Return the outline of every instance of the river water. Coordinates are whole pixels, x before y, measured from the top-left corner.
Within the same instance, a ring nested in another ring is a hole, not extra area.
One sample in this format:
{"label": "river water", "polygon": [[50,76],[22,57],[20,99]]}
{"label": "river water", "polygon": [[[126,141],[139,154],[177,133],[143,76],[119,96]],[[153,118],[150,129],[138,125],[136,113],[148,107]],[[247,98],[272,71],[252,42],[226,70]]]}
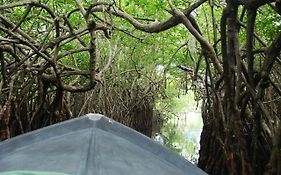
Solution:
{"label": "river water", "polygon": [[197,165],[199,155],[200,141],[200,137],[202,130],[203,124],[200,110],[195,110],[194,107],[192,111],[178,112],[172,117],[167,120],[162,126],[155,131],[153,135],[153,139],[163,145],[179,154],[191,162]]}

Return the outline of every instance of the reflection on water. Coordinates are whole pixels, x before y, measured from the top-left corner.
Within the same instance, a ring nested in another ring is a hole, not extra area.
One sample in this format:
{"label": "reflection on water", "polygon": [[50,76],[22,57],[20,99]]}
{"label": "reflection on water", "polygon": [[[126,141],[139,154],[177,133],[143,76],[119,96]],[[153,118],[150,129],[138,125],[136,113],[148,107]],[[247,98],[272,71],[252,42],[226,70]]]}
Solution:
{"label": "reflection on water", "polygon": [[199,147],[200,136],[202,129],[202,120],[200,111],[196,111],[194,112],[184,112],[178,113],[173,117],[168,120],[161,128],[156,129],[154,136],[153,135],[154,140],[183,156],[185,158],[191,162],[195,164],[197,163],[199,155],[198,151],[200,146]]}

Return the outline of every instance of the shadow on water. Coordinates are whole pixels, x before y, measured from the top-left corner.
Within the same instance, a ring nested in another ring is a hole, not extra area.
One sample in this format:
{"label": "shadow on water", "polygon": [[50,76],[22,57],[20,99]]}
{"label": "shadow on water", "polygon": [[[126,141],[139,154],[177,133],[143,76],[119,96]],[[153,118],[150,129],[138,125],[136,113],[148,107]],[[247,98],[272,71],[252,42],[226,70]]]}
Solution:
{"label": "shadow on water", "polygon": [[168,120],[161,125],[155,126],[154,129],[153,139],[163,145],[170,149],[179,154],[191,162],[197,164],[199,156],[200,141],[200,137],[202,130],[203,124],[201,116],[201,110],[193,108],[188,107],[187,111],[181,112],[176,112],[174,116],[169,118]]}

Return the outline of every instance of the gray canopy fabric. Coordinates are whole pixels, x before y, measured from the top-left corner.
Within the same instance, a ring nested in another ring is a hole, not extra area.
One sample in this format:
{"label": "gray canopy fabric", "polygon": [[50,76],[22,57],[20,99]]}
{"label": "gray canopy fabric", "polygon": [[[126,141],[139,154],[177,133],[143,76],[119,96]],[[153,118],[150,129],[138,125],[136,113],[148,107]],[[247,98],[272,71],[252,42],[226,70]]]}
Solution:
{"label": "gray canopy fabric", "polygon": [[88,115],[60,123],[22,135],[0,143],[0,174],[10,174],[14,171],[20,174],[19,171],[28,172],[53,172],[49,174],[59,173],[71,175],[202,175],[207,174],[198,168],[173,152],[167,149],[145,136],[131,129],[100,114],[88,114]]}

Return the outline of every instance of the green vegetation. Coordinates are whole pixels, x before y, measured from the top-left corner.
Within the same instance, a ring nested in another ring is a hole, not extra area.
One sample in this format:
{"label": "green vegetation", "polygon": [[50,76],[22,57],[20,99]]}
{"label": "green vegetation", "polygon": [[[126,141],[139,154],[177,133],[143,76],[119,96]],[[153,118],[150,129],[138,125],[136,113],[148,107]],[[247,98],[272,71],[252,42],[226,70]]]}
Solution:
{"label": "green vegetation", "polygon": [[[210,174],[281,174],[280,151],[281,145],[280,104],[281,88],[280,73],[281,27],[281,0],[257,0],[241,1],[229,0],[224,1],[214,0],[166,0],[162,1],[134,0],[106,0],[102,1],[86,0],[0,0],[0,141],[29,131],[91,112],[103,113],[151,137],[153,120],[169,119],[174,113],[184,108],[183,104],[178,104],[176,99],[193,91],[195,100],[202,104],[203,128],[198,166]],[[175,138],[181,137],[176,133]],[[171,134],[167,130],[167,137]],[[185,98],[193,98],[192,95]]]}

